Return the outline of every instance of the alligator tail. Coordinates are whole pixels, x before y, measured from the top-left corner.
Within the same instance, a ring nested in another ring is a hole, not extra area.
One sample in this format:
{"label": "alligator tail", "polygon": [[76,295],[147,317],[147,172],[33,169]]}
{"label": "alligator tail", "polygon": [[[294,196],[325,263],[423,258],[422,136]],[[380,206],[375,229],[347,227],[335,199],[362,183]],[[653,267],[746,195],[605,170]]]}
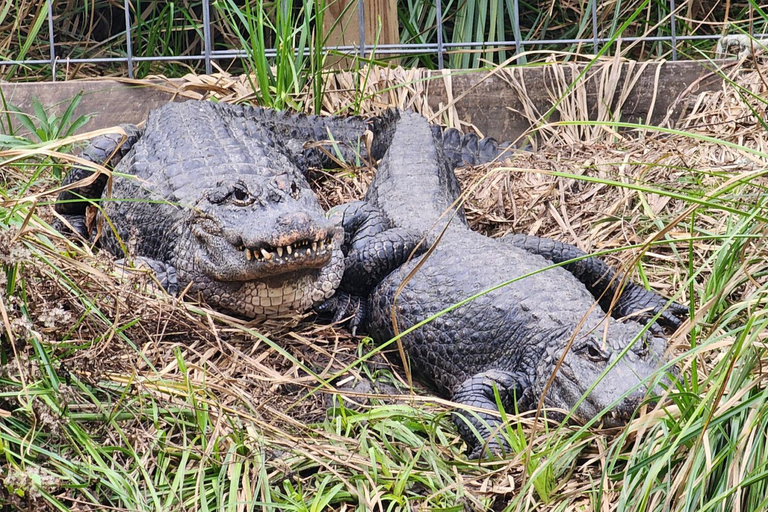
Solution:
{"label": "alligator tail", "polygon": [[[113,167],[126,155],[142,135],[142,131],[134,125],[124,124],[121,127],[126,134],[112,133],[104,134],[93,139],[80,155],[82,159],[101,165]],[[61,192],[58,197],[54,208],[59,214],[76,215],[84,215],[88,203],[83,199],[96,199],[100,198],[107,182],[108,176],[102,173],[92,182],[81,187]],[[90,169],[75,165],[62,180],[62,186],[67,186],[92,176],[94,172]]]}
{"label": "alligator tail", "polygon": [[[368,149],[365,139],[366,131],[371,128],[372,122],[359,116],[319,116],[255,107],[232,108],[228,106],[220,107],[229,110],[235,115],[241,115],[267,129],[284,145],[300,167],[305,170],[309,168],[330,168],[337,167],[341,164],[355,164],[368,159]],[[371,151],[375,159],[381,149]],[[376,134],[374,130],[374,146],[376,141]],[[378,126],[382,122],[377,121],[374,125]]]}
{"label": "alligator tail", "polygon": [[[352,164],[358,159],[375,162],[383,157],[391,143],[400,114],[398,109],[390,108],[378,115],[367,119],[360,116],[336,117],[311,115],[253,107],[245,108],[246,115],[269,129],[295,154],[302,148],[301,163],[310,167],[337,167],[339,160]],[[372,135],[370,146],[366,143],[364,137],[369,130]],[[304,145],[308,141],[312,141],[320,144]],[[320,143],[323,141],[333,141],[328,144]]]}
{"label": "alligator tail", "polygon": [[373,159],[377,161],[381,159],[391,145],[396,129],[397,124],[401,117],[399,109],[391,108],[374,117],[368,119],[368,129],[373,133],[373,140],[371,146],[371,155]]}
{"label": "alligator tail", "polygon": [[475,133],[464,134],[456,128],[448,128],[443,130],[440,126],[433,125],[432,130],[437,140],[441,140],[446,157],[453,168],[489,163],[496,160],[513,145],[509,142],[499,143],[496,139],[489,137],[480,139]]}

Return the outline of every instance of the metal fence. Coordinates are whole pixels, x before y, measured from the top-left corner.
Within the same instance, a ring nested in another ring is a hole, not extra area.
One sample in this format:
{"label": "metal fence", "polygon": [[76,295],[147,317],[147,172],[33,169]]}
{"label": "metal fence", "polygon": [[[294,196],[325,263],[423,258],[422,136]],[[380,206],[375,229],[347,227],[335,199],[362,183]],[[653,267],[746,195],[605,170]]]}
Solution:
{"label": "metal fence", "polygon": [[[202,0],[202,52],[194,55],[173,55],[145,56],[135,55],[131,38],[132,10],[130,0],[123,0],[125,19],[125,56],[109,57],[85,57],[75,58],[57,53],[54,31],[54,0],[47,0],[47,8],[49,59],[15,59],[11,56],[0,56],[0,67],[11,65],[49,65],[52,79],[56,80],[56,67],[60,65],[116,63],[126,65],[128,77],[133,78],[135,65],[140,62],[189,61],[204,63],[205,73],[211,73],[213,69],[212,62],[216,60],[246,58],[249,54],[241,49],[213,49],[211,24],[211,0]],[[520,0],[512,0],[514,40],[447,42],[443,40],[444,28],[443,8],[445,0],[435,0],[436,16],[436,41],[431,43],[380,44],[375,46],[375,54],[399,56],[419,54],[431,54],[436,56],[437,68],[445,67],[445,53],[457,50],[493,50],[504,49],[517,54],[531,47],[561,47],[565,45],[583,45],[595,54],[606,44],[615,42],[617,38],[601,36],[598,24],[598,0],[590,0],[586,6],[591,16],[591,37],[567,39],[524,39],[520,22]],[[678,46],[681,42],[700,40],[715,40],[720,36],[716,34],[677,34],[679,8],[674,0],[658,0],[669,12],[664,21],[664,35],[643,34],[631,37],[621,37],[622,43],[645,42],[663,42],[669,46],[671,60],[678,60]],[[331,46],[323,49],[352,53],[366,58],[374,48],[371,43],[371,35],[365,33],[364,15],[365,1],[357,1],[360,44],[355,46]],[[275,49],[267,49],[266,57],[275,56]],[[754,32],[751,23],[748,32]]]}

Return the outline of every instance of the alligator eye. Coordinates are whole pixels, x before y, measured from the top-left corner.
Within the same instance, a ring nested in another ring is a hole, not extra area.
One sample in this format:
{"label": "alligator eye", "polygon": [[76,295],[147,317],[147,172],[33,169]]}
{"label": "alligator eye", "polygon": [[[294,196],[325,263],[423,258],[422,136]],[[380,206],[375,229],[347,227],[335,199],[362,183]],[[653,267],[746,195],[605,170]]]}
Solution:
{"label": "alligator eye", "polygon": [[251,203],[252,199],[249,193],[244,187],[238,185],[233,188],[232,195],[236,204],[241,205],[246,205]]}
{"label": "alligator eye", "polygon": [[602,360],[603,356],[603,354],[595,347],[591,345],[587,347],[587,354],[590,359],[595,360]]}
{"label": "alligator eye", "polygon": [[590,340],[581,346],[576,349],[577,354],[585,356],[588,359],[593,362],[600,362],[607,361],[608,356],[594,341]]}

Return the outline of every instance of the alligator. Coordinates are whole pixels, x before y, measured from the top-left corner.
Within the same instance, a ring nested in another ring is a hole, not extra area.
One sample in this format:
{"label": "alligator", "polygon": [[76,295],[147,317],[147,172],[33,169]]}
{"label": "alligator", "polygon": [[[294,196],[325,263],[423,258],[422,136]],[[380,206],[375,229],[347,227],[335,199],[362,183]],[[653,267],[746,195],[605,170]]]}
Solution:
{"label": "alligator", "polygon": [[[363,200],[342,205],[330,211],[328,215],[345,229],[345,274],[338,293],[319,308],[336,311],[336,318],[352,313],[377,343],[386,343],[399,333],[412,374],[440,394],[462,406],[454,415],[459,431],[474,457],[502,452],[509,447],[499,434],[500,422],[496,395],[506,411],[534,409],[542,397],[545,408],[571,412],[574,419],[586,421],[606,412],[601,423],[609,428],[627,423],[647,394],[660,390],[647,382],[665,362],[665,330],[678,328],[688,309],[624,279],[596,257],[590,257],[574,246],[547,239],[516,234],[497,240],[470,230],[459,203],[460,187],[453,171],[456,159],[445,155],[462,145],[430,127],[422,116],[404,111],[392,125],[391,143]],[[355,307],[354,296],[363,297],[364,308]],[[475,414],[466,411],[475,407],[481,410]]]}
{"label": "alligator", "polygon": [[[151,112],[143,130],[131,125],[122,126],[125,134],[111,134],[94,139],[82,154],[85,160],[114,167],[109,187],[107,174],[94,175],[86,166],[73,168],[62,183],[71,187],[60,194],[55,208],[66,227],[127,262],[150,267],[171,294],[183,290],[217,308],[249,317],[304,310],[332,296],[343,276],[342,231],[327,219],[304,175],[308,167],[328,167],[337,156],[349,160],[360,154],[365,159],[369,150],[360,140],[378,121],[352,117],[324,117],[283,113],[267,109],[193,101],[168,104]],[[371,157],[381,156],[387,141],[377,138],[370,147]],[[334,148],[306,147],[305,141],[335,140]],[[99,205],[95,221],[86,222],[89,204]]]}

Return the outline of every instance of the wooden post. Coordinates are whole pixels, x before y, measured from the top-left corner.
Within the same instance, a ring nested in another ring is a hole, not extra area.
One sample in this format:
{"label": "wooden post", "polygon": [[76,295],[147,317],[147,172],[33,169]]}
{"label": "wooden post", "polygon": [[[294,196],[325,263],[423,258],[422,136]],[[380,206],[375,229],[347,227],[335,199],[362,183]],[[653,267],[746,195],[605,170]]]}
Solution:
{"label": "wooden post", "polygon": [[[324,27],[327,37],[326,46],[353,46],[360,49],[359,10],[358,2],[364,1],[364,20],[366,57],[370,57],[375,44],[395,44],[400,43],[396,0],[327,0],[326,9],[324,16]],[[354,59],[333,56],[326,59],[328,66],[350,68]],[[393,65],[398,63],[394,60],[389,60]]]}

